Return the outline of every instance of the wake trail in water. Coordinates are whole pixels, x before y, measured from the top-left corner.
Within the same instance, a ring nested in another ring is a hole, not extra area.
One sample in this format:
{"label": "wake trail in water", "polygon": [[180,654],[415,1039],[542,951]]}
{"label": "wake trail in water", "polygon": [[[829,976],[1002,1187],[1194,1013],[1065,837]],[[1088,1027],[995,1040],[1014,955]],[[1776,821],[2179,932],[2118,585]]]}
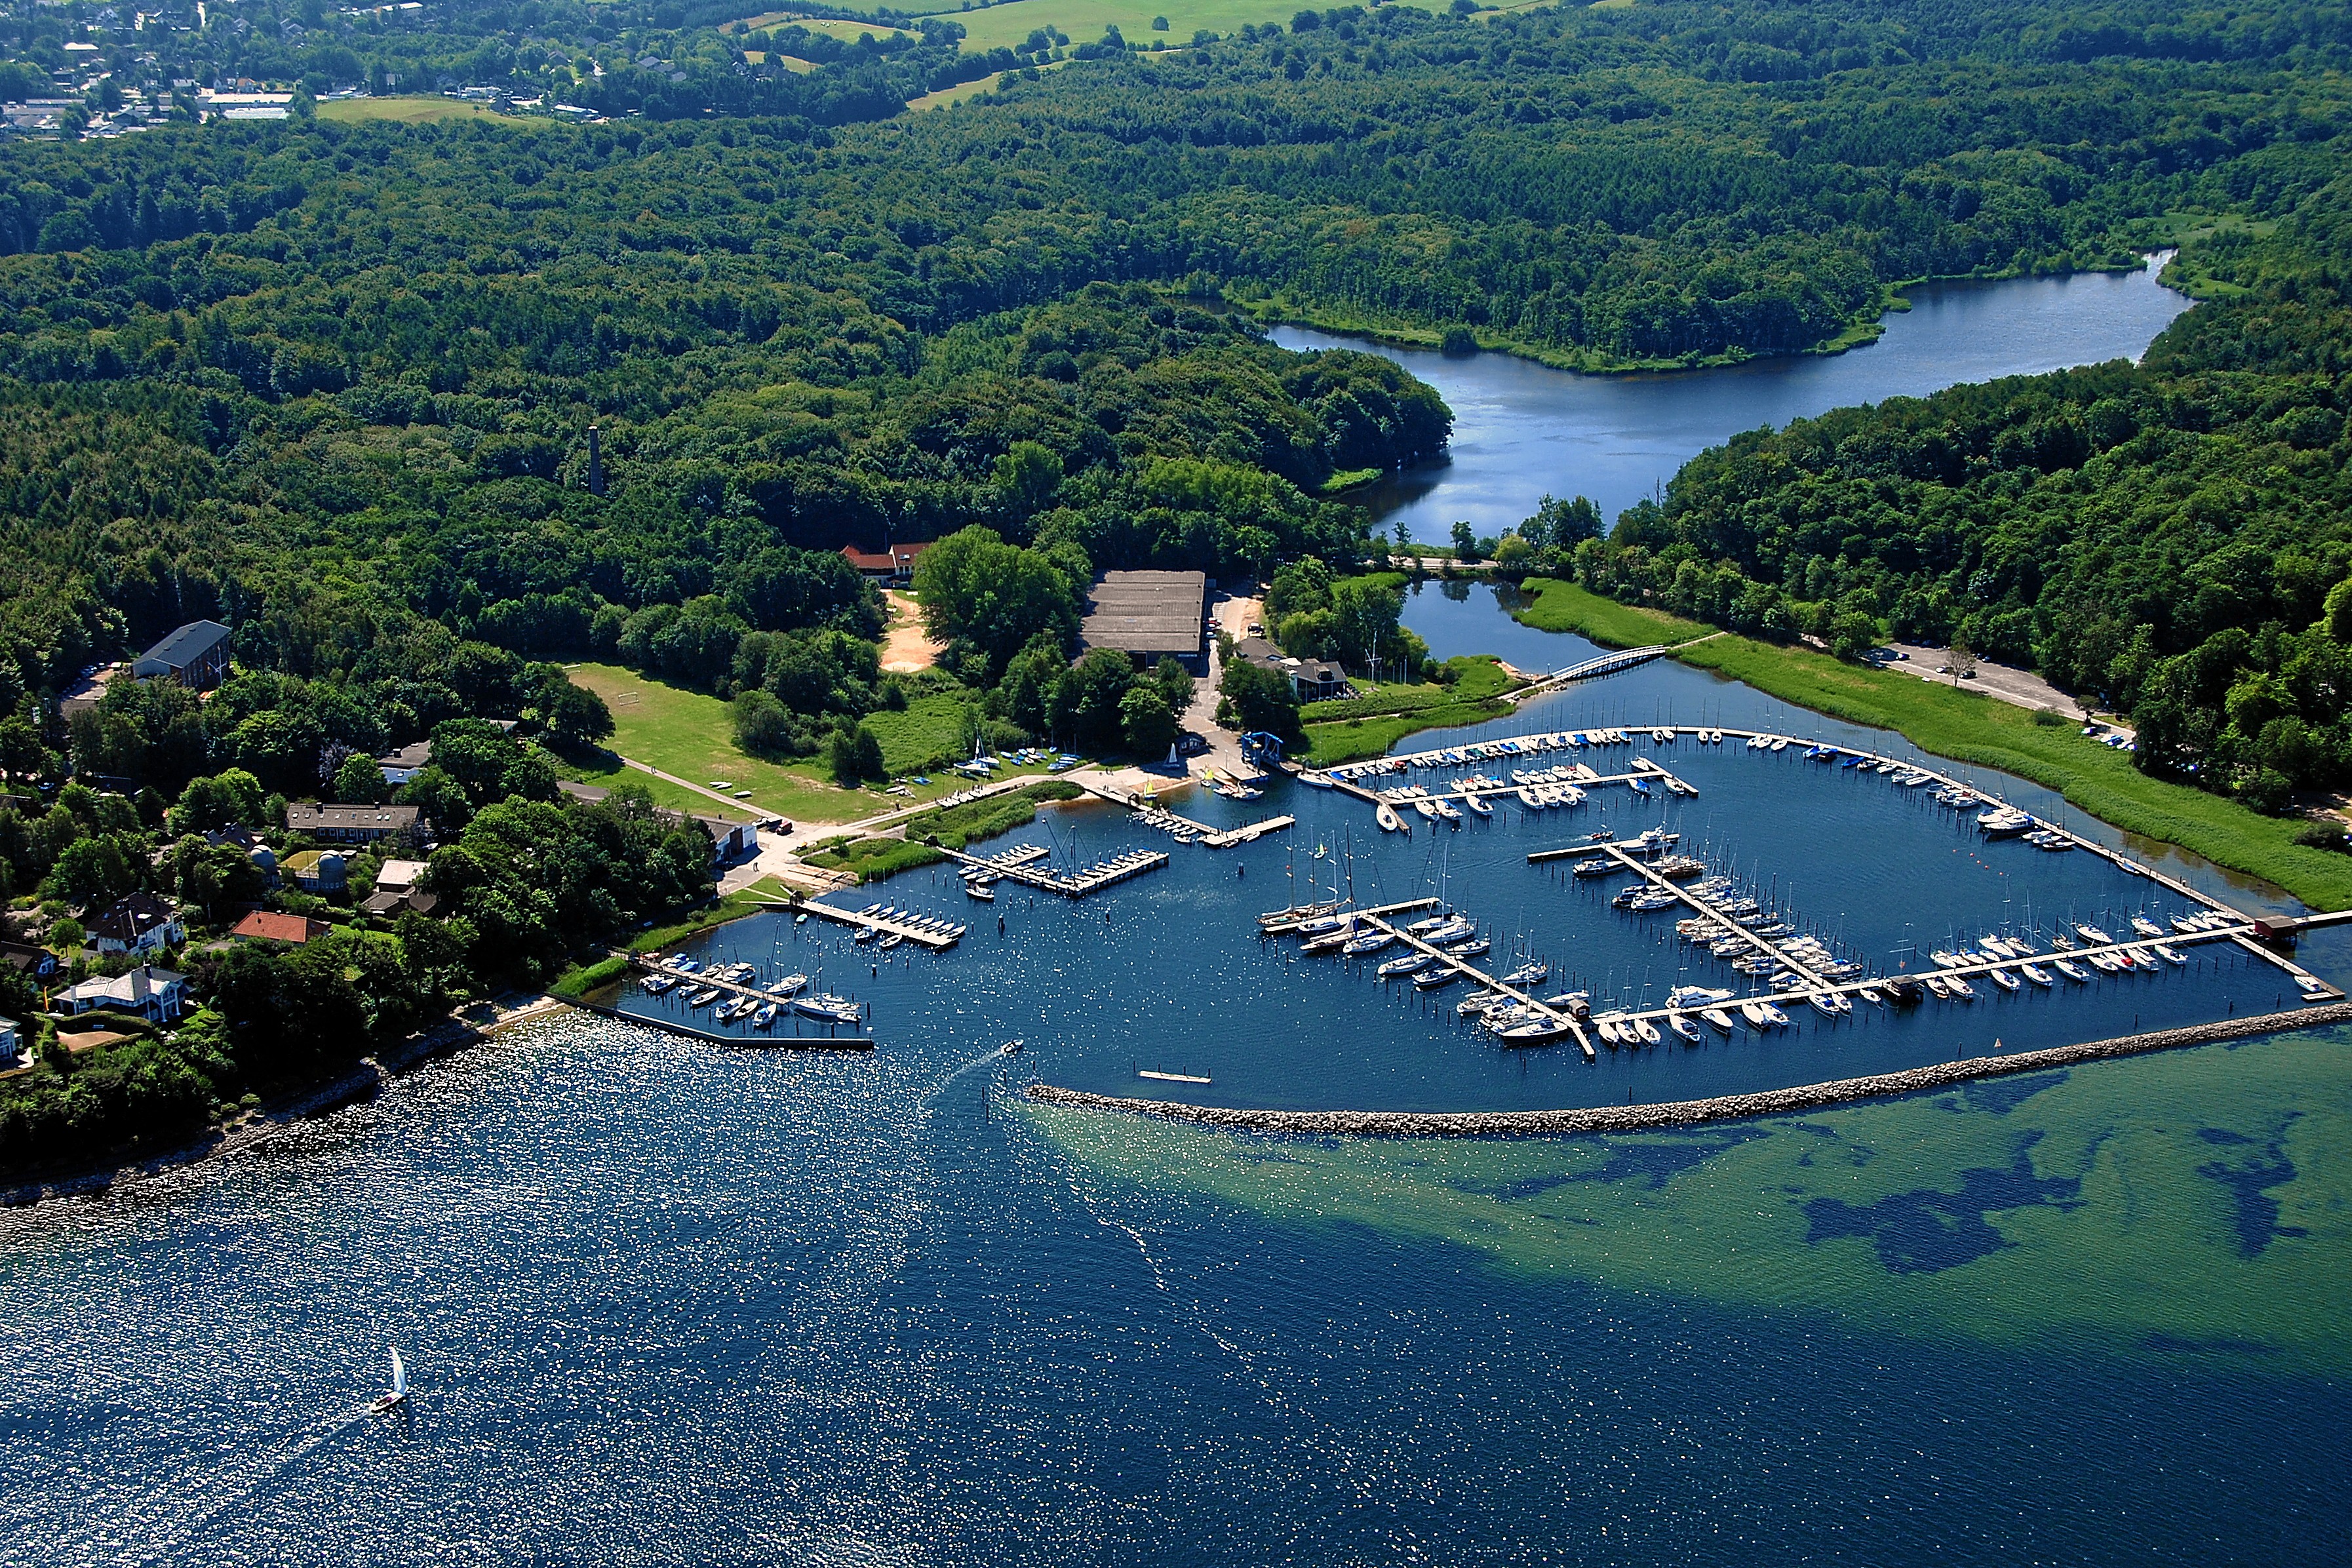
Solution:
{"label": "wake trail in water", "polygon": [[[216,1495],[211,1505],[190,1516],[180,1516],[178,1500],[167,1491],[150,1495],[141,1506],[120,1510],[104,1521],[108,1535],[145,1539],[147,1543],[118,1560],[143,1564],[182,1560],[179,1548],[231,1510],[244,1508],[292,1468],[372,1415],[364,1405],[285,1446],[276,1456],[262,1455],[227,1491]],[[102,1545],[96,1534],[85,1534],[62,1551],[60,1561],[96,1562]],[[174,1521],[167,1533],[163,1533],[167,1520]],[[218,1472],[211,1472],[206,1479],[218,1479]]]}

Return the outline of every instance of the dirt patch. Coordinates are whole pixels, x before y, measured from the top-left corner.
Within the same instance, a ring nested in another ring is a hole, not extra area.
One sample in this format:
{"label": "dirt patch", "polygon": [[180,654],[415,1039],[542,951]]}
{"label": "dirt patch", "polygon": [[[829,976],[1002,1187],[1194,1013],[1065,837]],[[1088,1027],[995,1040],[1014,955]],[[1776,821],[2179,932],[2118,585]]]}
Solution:
{"label": "dirt patch", "polygon": [[910,595],[892,589],[885,594],[890,618],[886,629],[880,665],[885,672],[912,673],[933,666],[945,646],[931,639],[924,630],[919,611]]}

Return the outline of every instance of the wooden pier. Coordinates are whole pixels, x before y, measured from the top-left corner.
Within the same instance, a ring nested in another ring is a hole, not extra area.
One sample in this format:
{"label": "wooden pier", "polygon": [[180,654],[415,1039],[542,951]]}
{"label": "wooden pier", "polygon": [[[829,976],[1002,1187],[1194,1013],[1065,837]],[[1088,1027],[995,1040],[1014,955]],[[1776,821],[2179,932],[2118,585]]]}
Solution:
{"label": "wooden pier", "polygon": [[1359,918],[1385,916],[1389,914],[1412,911],[1435,906],[1439,900],[1434,895],[1423,897],[1358,910],[1335,905],[1326,908],[1320,912],[1286,920],[1280,918],[1282,912],[1260,916],[1261,934],[1269,936],[1292,933],[1308,921],[1353,915]]}
{"label": "wooden pier", "polygon": [[1431,944],[1382,917],[1433,906],[1440,901],[1433,896],[1358,910],[1338,909],[1325,914],[1272,924],[1260,921],[1263,935],[1292,934],[1310,920],[1338,919],[1348,922],[1345,931],[1366,926],[1424,954],[1469,981],[1522,1005],[1530,1016],[1565,1026],[1588,1060],[1596,1059],[1594,1049],[1578,1021],[1570,1013],[1544,1003],[1518,988],[1510,986],[1472,964],[1467,959]]}
{"label": "wooden pier", "polygon": [[[814,1018],[796,1011],[791,999],[754,984],[730,980],[702,970],[687,973],[667,968],[644,954],[633,954],[629,956],[632,975],[658,975],[677,979],[678,992],[704,986],[738,998],[776,1005],[780,1018],[786,1016],[823,1026],[856,1029],[866,1021],[865,1005],[860,1005],[861,1018],[857,1024]],[[732,1046],[758,1046],[788,1043],[763,1036],[728,1037],[664,1017],[616,1012],[618,1016],[715,1043]],[[837,1042],[835,1048],[861,1048]]]}
{"label": "wooden pier", "polygon": [[954,946],[964,932],[951,921],[949,932],[924,929],[896,916],[847,910],[814,900],[789,903],[778,901],[768,906],[776,910],[807,913],[835,923],[871,930],[879,934],[895,934],[937,952]]}
{"label": "wooden pier", "polygon": [[1074,874],[1039,868],[1034,863],[1012,863],[1010,857],[984,858],[941,847],[941,853],[968,867],[983,868],[998,878],[1074,900],[1083,898],[1171,864],[1171,858],[1164,850],[1130,851],[1096,863]]}
{"label": "wooden pier", "polygon": [[1265,834],[1288,828],[1296,824],[1295,816],[1280,816],[1231,829],[1218,829],[1159,806],[1138,806],[1135,817],[1142,824],[1213,850],[1250,842]]}
{"label": "wooden pier", "polygon": [[1787,952],[1774,941],[1748,928],[1746,923],[1702,896],[1671,879],[1612,842],[1598,842],[1561,850],[1532,853],[1527,858],[1533,864],[1566,857],[1607,856],[1625,869],[1642,877],[1658,890],[1674,895],[1676,900],[1755,949],[1759,955],[1774,961],[1806,982],[1809,989],[1829,989],[1834,984]]}

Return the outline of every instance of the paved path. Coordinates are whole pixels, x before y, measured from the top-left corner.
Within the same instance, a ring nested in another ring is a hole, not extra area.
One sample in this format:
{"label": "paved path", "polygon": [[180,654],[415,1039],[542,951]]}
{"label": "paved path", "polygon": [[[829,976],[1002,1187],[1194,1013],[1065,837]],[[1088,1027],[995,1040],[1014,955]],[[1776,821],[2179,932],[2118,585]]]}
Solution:
{"label": "paved path", "polygon": [[[1937,668],[1948,661],[1949,648],[1895,643],[1887,646],[1909,657],[1906,660],[1887,662],[1881,667],[1940,683],[1977,689],[1994,699],[2026,709],[2053,709],[2078,722],[2084,706],[2074,697],[2057,689],[2037,673],[1978,657],[1975,678],[1964,681],[1956,676],[1937,673]],[[2104,727],[2136,739],[2131,728],[2106,722]]]}

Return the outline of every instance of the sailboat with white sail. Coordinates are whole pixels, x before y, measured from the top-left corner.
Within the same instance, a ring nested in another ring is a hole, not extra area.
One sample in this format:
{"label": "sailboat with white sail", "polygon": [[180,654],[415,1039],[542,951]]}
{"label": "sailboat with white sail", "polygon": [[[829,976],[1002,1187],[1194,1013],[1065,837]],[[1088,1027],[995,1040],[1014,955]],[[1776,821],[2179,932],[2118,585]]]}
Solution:
{"label": "sailboat with white sail", "polygon": [[409,1386],[404,1361],[396,1346],[390,1349],[391,1385],[387,1392],[376,1397],[369,1406],[371,1414],[385,1413],[404,1403],[409,1396]]}

